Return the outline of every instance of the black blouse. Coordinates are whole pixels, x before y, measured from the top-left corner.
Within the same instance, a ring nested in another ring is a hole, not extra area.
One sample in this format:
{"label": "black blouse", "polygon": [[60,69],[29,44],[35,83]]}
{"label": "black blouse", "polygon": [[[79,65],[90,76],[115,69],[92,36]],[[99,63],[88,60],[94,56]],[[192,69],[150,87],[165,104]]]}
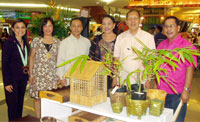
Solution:
{"label": "black blouse", "polygon": [[[97,61],[101,61],[103,56],[102,53],[104,52],[101,50],[104,50],[102,46],[101,45],[102,40],[103,42],[102,34],[97,36],[96,36],[92,42],[91,41],[91,45],[89,55],[93,60]],[[113,52],[114,50],[114,46],[116,39],[114,39],[111,43],[110,41],[111,47],[112,49],[109,51]],[[108,48],[110,47],[105,47]],[[105,44],[104,46],[106,46]]]}

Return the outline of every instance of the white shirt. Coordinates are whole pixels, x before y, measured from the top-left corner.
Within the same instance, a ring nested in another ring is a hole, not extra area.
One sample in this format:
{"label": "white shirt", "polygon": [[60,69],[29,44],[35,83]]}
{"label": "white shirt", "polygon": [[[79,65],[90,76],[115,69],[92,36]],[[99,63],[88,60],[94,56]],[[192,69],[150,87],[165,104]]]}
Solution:
{"label": "white shirt", "polygon": [[[122,33],[117,37],[114,50],[114,57],[119,57],[120,61],[121,60],[125,58],[126,58],[122,63],[123,69],[120,73],[123,82],[127,77],[127,75],[131,72],[135,70],[144,68],[141,62],[142,61],[136,60],[133,59],[137,57],[137,55],[133,52],[132,47],[132,46],[136,47],[138,50],[142,51],[143,47],[136,39],[136,38],[140,39],[143,43],[151,49],[155,49],[155,43],[153,35],[149,34],[149,33],[144,31],[140,29],[139,29],[136,35],[132,35],[129,30],[126,31]],[[133,74],[131,80],[131,84],[134,84],[137,79],[137,74]]]}
{"label": "white shirt", "polygon": [[[81,35],[79,39],[78,39],[71,34],[70,36],[66,38],[62,41],[61,42],[59,47],[58,54],[57,65],[58,65],[64,62],[79,56],[82,55],[87,55],[89,54],[89,50],[91,45],[90,40],[82,36]],[[57,74],[62,80],[62,78],[64,75],[68,70],[73,63],[74,62],[67,64],[64,66],[57,68]]]}

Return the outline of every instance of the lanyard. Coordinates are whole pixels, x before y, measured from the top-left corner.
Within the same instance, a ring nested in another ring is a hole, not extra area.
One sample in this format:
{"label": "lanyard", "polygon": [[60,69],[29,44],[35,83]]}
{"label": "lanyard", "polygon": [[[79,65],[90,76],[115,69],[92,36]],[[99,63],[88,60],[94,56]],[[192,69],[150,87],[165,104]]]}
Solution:
{"label": "lanyard", "polygon": [[27,58],[28,59],[27,49],[26,44],[24,48],[25,48],[25,59],[21,49],[17,43],[17,45],[18,49],[20,53],[21,58],[24,66],[26,66],[28,62]]}

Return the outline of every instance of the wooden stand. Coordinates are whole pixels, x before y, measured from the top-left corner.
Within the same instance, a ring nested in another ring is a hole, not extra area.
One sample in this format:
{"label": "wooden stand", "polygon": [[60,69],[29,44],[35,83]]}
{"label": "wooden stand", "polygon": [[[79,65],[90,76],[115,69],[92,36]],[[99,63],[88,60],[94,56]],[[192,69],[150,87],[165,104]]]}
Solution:
{"label": "wooden stand", "polygon": [[94,114],[87,112],[81,111],[83,112],[80,112],[71,116],[69,116],[68,121],[71,122],[101,122],[105,120],[106,118],[106,117]]}
{"label": "wooden stand", "polygon": [[52,100],[57,101],[61,103],[69,101],[70,95],[70,86],[66,86],[66,87],[59,88],[55,90],[47,91],[40,91],[40,98],[46,98]]}

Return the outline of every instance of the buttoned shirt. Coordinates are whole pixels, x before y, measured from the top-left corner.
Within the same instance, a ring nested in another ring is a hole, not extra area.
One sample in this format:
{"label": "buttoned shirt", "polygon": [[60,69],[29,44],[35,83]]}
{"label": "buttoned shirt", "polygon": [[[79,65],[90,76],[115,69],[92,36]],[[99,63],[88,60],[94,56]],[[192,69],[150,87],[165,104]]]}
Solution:
{"label": "buttoned shirt", "polygon": [[[136,38],[140,39],[143,43],[151,49],[155,49],[155,43],[153,35],[149,34],[149,33],[144,31],[140,29],[139,29],[137,33],[134,35],[131,34],[129,30],[126,31],[122,33],[118,36],[115,44],[114,53],[114,57],[119,57],[120,61],[121,60],[125,58],[126,58],[122,63],[123,68],[121,72],[120,71],[120,75],[122,79],[123,82],[127,77],[127,76],[129,73],[138,69],[143,69],[142,61],[138,60],[133,60],[138,56],[133,52],[132,47],[132,46],[136,47],[138,50],[142,51],[144,47],[136,40]],[[135,83],[136,77],[137,79],[137,74],[133,74],[131,78],[131,82],[132,84]]]}
{"label": "buttoned shirt", "polygon": [[[175,70],[175,71],[168,65],[162,65],[161,67],[165,69],[167,69],[168,73],[166,74],[162,72],[159,73],[160,76],[167,76],[166,80],[167,79],[168,80],[178,93],[182,93],[183,90],[185,85],[186,75],[187,67],[194,67],[194,65],[186,60],[185,62],[175,63],[179,66],[179,70],[177,67]],[[157,49],[167,49],[171,50],[177,48],[182,48],[192,46],[191,49],[196,50],[195,46],[191,45],[193,44],[183,38],[179,35],[178,35],[176,39],[170,44],[169,41],[169,39],[167,39],[163,41],[158,45]],[[164,90],[169,94],[175,94],[175,93],[169,85],[169,84],[162,79],[160,79],[160,87],[158,84],[158,88],[162,90]],[[193,58],[196,64],[197,64],[197,57],[195,56],[193,56]],[[178,58],[178,55],[175,56]],[[173,53],[174,55],[176,54],[174,53]]]}
{"label": "buttoned shirt", "polygon": [[[58,54],[57,65],[58,65],[64,62],[79,56],[82,55],[87,55],[89,54],[89,50],[91,45],[90,40],[89,40],[86,38],[82,36],[81,35],[79,39],[78,39],[71,34],[71,35],[62,41],[61,42],[59,48]],[[69,63],[64,66],[57,68],[57,75],[62,79],[63,76],[68,70],[73,63]]]}

